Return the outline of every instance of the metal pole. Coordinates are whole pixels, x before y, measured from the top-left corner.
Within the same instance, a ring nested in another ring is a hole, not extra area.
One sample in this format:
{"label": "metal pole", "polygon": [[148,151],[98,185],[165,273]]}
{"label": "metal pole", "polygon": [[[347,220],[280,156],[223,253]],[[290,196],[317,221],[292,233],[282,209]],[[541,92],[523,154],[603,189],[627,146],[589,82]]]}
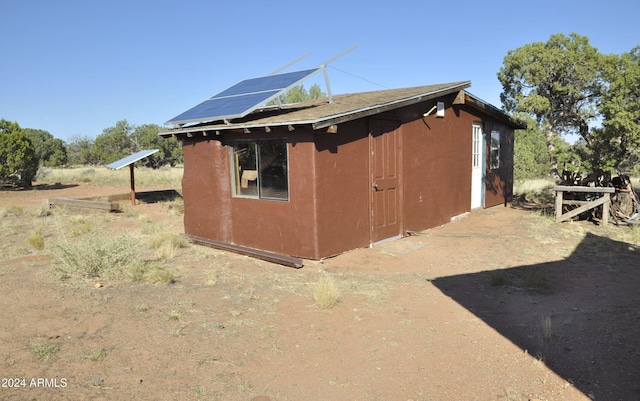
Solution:
{"label": "metal pole", "polygon": [[131,198],[132,206],[136,204],[135,188],[134,169],[134,163],[129,164],[130,169],[130,173],[131,193]]}

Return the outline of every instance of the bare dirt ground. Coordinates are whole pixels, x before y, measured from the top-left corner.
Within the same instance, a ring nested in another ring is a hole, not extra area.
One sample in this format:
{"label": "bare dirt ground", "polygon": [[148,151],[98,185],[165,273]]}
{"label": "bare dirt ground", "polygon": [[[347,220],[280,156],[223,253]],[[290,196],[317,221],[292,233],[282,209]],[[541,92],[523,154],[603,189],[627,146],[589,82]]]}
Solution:
{"label": "bare dirt ground", "polygon": [[[145,237],[152,225],[176,234],[182,232],[182,215],[174,213],[167,203],[142,204],[114,214],[58,208],[46,217],[34,216],[44,198],[101,195],[126,192],[128,188],[80,186],[23,191],[0,190],[0,209],[14,211],[0,218],[0,367],[2,400],[565,400],[640,400],[640,249],[636,240],[625,240],[629,227],[601,227],[588,222],[556,223],[539,213],[509,206],[480,210],[450,224],[372,248],[360,249],[323,261],[308,261],[298,270],[196,245],[181,249],[172,257],[159,260],[176,273],[173,284],[153,284],[147,281],[59,279],[49,271],[54,262],[49,250],[68,232],[69,222],[89,219],[91,231],[105,238],[122,234]],[[322,276],[331,276],[338,284],[342,296],[335,308],[321,309],[314,304],[311,291]],[[44,234],[45,248],[39,251],[28,245],[28,237],[36,228]]]}

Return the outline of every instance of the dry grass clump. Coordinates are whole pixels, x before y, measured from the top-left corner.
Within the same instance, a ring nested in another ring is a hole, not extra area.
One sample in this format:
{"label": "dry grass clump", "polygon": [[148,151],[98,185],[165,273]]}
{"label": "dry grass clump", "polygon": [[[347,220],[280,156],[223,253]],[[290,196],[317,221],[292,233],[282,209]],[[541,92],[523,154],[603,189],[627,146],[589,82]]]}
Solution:
{"label": "dry grass clump", "polygon": [[16,205],[12,205],[6,208],[0,208],[0,217],[16,217],[21,216],[24,214],[24,210],[22,206]]}
{"label": "dry grass clump", "polygon": [[184,214],[184,203],[182,199],[183,198],[180,198],[176,200],[171,202],[167,205],[167,210],[169,215],[172,216],[179,216],[183,214]]}
{"label": "dry grass clump", "polygon": [[52,214],[50,209],[49,206],[43,205],[41,206],[33,212],[34,217],[46,217],[51,215]]}
{"label": "dry grass clump", "polygon": [[323,276],[313,288],[312,293],[316,306],[322,309],[329,309],[335,306],[340,301],[340,292],[334,279],[329,276]]}
{"label": "dry grass clump", "polygon": [[640,224],[633,224],[635,225],[630,225],[628,226],[629,230],[628,231],[624,233],[624,237],[630,242],[637,245],[640,245]]}
{"label": "dry grass clump", "polygon": [[41,343],[34,346],[31,350],[32,355],[37,359],[42,360],[48,359],[54,355],[59,351],[59,347],[56,344],[49,342],[45,343]]}
{"label": "dry grass clump", "polygon": [[141,260],[136,260],[130,265],[127,271],[127,275],[130,280],[134,282],[141,281],[143,280],[145,275],[149,269],[147,263]]}
{"label": "dry grass clump", "polygon": [[161,232],[153,236],[150,241],[151,245],[156,251],[156,256],[160,259],[172,259],[180,248],[185,248],[189,246],[189,242],[185,237],[167,232]]}
{"label": "dry grass clump", "polygon": [[89,355],[88,359],[93,362],[100,362],[104,360],[104,359],[107,355],[107,350],[104,348],[100,348],[96,350],[90,355]]}
{"label": "dry grass clump", "polygon": [[73,216],[70,221],[68,228],[67,226],[67,231],[71,236],[76,237],[89,233],[93,230],[91,222],[87,218],[83,216]]}
{"label": "dry grass clump", "polygon": [[28,237],[27,241],[30,246],[36,250],[43,250],[45,246],[45,240],[40,230],[36,230]]}
{"label": "dry grass clump", "polygon": [[176,282],[176,275],[174,271],[170,269],[166,269],[153,263],[146,263],[140,260],[133,262],[127,271],[127,275],[130,280],[136,282],[145,280],[155,284],[170,284]]}
{"label": "dry grass clump", "polygon": [[63,241],[54,245],[51,251],[58,263],[52,269],[52,273],[62,279],[76,277],[92,279],[97,278],[110,279],[125,277],[129,267],[139,262],[139,256],[141,245],[139,240],[127,235],[116,237],[106,238],[93,235],[88,235],[75,242]]}
{"label": "dry grass clump", "polygon": [[176,276],[174,271],[172,270],[156,267],[149,272],[147,276],[149,281],[155,284],[173,284],[176,280]]}

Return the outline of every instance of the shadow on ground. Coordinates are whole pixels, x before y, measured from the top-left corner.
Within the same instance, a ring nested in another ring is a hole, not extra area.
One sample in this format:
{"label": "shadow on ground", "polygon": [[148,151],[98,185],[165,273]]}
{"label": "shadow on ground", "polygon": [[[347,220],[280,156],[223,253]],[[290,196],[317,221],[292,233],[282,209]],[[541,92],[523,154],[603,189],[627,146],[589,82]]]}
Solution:
{"label": "shadow on ground", "polygon": [[[136,192],[135,195],[136,200],[142,203],[151,204],[151,203],[170,202],[182,199],[182,195],[174,189],[167,190],[145,191]],[[114,194],[110,195],[80,198],[82,200],[86,200],[108,202],[114,202],[127,201],[131,199],[131,193],[123,193],[121,194]]]}
{"label": "shadow on ground", "polygon": [[436,278],[433,282],[442,292],[463,306],[521,348],[540,360],[587,395],[596,400],[640,400],[640,248],[593,234],[588,234],[569,257],[559,261],[477,273]]}
{"label": "shadow on ground", "polygon": [[182,195],[177,191],[172,189],[170,190],[166,190],[150,191],[140,192],[136,193],[136,199],[145,203],[149,203],[168,202],[174,201],[182,199]]}
{"label": "shadow on ground", "polygon": [[0,185],[0,191],[17,191],[17,192],[21,191],[44,190],[53,190],[66,189],[76,187],[78,187],[78,184],[67,184],[55,183],[53,184],[40,184],[29,187],[25,187],[5,185]]}

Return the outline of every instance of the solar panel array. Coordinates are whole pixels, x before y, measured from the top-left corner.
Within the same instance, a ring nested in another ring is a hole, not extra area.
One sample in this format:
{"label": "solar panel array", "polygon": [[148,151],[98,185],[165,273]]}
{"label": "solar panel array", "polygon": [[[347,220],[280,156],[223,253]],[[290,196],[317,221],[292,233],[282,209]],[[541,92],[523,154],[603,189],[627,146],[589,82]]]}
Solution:
{"label": "solar panel array", "polygon": [[322,70],[319,68],[311,69],[244,80],[217,94],[166,122],[166,124],[174,124],[178,125],[199,122],[223,120],[243,117],[263,104],[275,98],[282,93]]}
{"label": "solar panel array", "polygon": [[150,150],[143,150],[116,161],[106,166],[106,167],[110,169],[117,170],[128,165],[136,162],[137,161],[147,157],[154,153],[158,152],[160,149],[154,149]]}

